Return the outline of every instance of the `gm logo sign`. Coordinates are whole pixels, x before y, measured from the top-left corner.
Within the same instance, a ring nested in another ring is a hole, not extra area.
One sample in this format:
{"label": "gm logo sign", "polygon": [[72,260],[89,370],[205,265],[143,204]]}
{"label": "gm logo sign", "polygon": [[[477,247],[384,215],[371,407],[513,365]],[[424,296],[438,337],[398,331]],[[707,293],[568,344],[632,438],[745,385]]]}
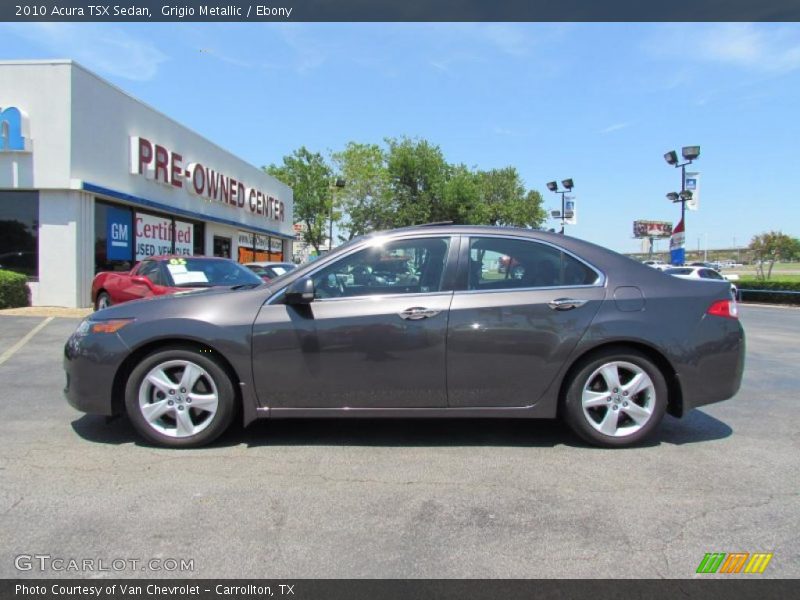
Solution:
{"label": "gm logo sign", "polygon": [[107,260],[112,260],[131,261],[133,245],[132,213],[130,209],[118,207],[106,206],[106,256]]}
{"label": "gm logo sign", "polygon": [[18,108],[12,106],[4,108],[0,107],[0,151],[14,151],[21,152],[30,151],[30,142],[28,130],[28,119],[26,114]]}

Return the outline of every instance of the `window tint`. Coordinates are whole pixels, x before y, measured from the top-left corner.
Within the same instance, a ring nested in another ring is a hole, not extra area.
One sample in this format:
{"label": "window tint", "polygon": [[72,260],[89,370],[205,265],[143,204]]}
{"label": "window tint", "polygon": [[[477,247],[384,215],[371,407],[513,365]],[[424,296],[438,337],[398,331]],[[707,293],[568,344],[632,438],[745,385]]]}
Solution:
{"label": "window tint", "polygon": [[342,259],[323,269],[313,277],[317,298],[348,297],[383,294],[436,292],[441,290],[444,269],[450,238],[423,238],[397,241],[369,247]]}
{"label": "window tint", "polygon": [[473,290],[511,289],[518,288],[590,285],[597,281],[599,277],[597,273],[578,260],[558,249],[541,243],[520,240],[486,237],[488,238],[471,238],[468,283],[468,289]]}

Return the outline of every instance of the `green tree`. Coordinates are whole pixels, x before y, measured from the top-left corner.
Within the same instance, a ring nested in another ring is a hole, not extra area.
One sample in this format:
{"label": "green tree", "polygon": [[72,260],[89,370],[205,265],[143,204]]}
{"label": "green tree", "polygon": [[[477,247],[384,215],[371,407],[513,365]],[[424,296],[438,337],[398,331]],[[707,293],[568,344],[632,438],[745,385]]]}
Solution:
{"label": "green tree", "polygon": [[339,174],[346,182],[346,187],[337,194],[337,212],[342,215],[341,228],[345,233],[343,239],[349,240],[355,237],[375,230],[391,228],[393,224],[393,213],[385,151],[377,144],[365,144],[349,142],[343,151],[332,153],[332,160]]}
{"label": "green tree", "polygon": [[424,140],[403,139],[387,139],[387,171],[394,212],[394,226],[405,226],[449,219],[443,195],[449,169],[440,148]]}
{"label": "green tree", "polygon": [[495,225],[499,225],[523,227],[539,227],[547,217],[543,208],[541,195],[535,190],[526,191],[524,184],[518,172],[514,166],[478,172],[482,202],[481,217],[479,222]]}
{"label": "green tree", "polygon": [[[779,231],[769,231],[753,237],[749,247],[756,261],[758,278],[762,280],[770,279],[775,262],[779,260],[787,260],[800,256],[800,241]],[[764,268],[765,263],[768,264],[768,270],[765,275]]]}
{"label": "green tree", "polygon": [[443,193],[443,204],[445,216],[440,220],[448,220],[458,224],[477,224],[485,222],[482,218],[482,207],[479,175],[464,165],[458,165],[450,166]]}
{"label": "green tree", "polygon": [[328,224],[332,209],[333,194],[331,188],[332,170],[320,153],[312,153],[303,146],[288,156],[284,156],[282,165],[272,165],[264,167],[265,171],[293,189],[294,207],[294,223],[301,223],[305,225],[303,236],[304,241],[313,247],[318,254],[328,235]]}

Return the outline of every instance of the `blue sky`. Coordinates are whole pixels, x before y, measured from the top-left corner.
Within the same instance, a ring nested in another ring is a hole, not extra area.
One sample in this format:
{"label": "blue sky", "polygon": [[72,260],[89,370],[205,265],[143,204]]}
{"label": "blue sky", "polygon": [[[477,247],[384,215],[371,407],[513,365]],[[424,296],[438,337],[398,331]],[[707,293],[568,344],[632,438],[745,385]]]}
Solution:
{"label": "blue sky", "polygon": [[559,197],[545,190],[547,180],[575,179],[579,223],[567,232],[624,252],[640,247],[630,236],[634,218],[677,221],[680,207],[665,200],[666,193],[680,188],[679,171],[665,165],[662,153],[686,145],[701,144],[701,208],[687,216],[687,248],[727,247],[747,244],[753,235],[773,228],[800,237],[800,24],[197,24],[30,23],[0,25],[0,58],[71,58],[257,166],[274,162],[301,145],[323,152],[340,149],[347,141],[380,142],[385,136],[421,136],[441,146],[448,160],[486,169],[514,164],[529,187],[541,190],[549,209],[560,205]]}

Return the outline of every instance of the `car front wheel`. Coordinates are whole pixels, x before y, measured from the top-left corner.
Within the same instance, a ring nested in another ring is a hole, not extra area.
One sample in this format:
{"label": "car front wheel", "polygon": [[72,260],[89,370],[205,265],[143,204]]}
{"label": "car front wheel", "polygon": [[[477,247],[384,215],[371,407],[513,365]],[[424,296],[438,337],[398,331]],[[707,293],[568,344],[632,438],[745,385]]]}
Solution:
{"label": "car front wheel", "polygon": [[167,447],[195,447],[210,443],[227,429],[234,417],[235,399],[234,387],[229,376],[212,355],[181,348],[170,348],[157,351],[147,356],[133,369],[127,383],[125,401],[128,415],[137,431],[150,442]]}
{"label": "car front wheel", "polygon": [[663,375],[657,366],[645,355],[633,349],[607,349],[583,361],[574,371],[568,385],[564,401],[564,416],[569,426],[582,438],[591,444],[608,447],[622,447],[634,445],[649,436],[662,420],[667,404],[667,386]]}
{"label": "car front wheel", "polygon": [[110,296],[107,292],[102,292],[97,295],[95,303],[95,310],[98,311],[109,307],[113,304]]}

